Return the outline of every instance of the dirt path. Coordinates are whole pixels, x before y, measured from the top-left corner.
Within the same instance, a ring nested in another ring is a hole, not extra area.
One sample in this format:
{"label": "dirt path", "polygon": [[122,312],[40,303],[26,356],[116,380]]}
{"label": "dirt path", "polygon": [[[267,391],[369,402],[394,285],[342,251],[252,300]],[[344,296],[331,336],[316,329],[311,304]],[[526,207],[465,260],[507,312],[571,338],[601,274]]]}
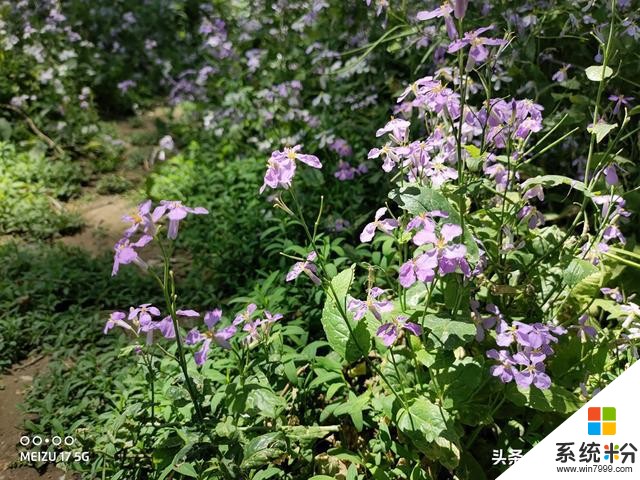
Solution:
{"label": "dirt path", "polygon": [[[134,212],[136,208],[136,203],[130,194],[126,192],[122,194],[99,195],[94,187],[87,187],[80,198],[66,204],[65,208],[80,214],[85,224],[84,228],[77,234],[61,238],[60,242],[70,245],[81,247],[93,255],[99,255],[112,250],[114,244],[121,238],[126,225],[122,220],[122,216]],[[140,138],[148,140],[157,137],[155,122],[167,116],[167,110],[163,108],[157,108],[134,119],[117,122],[115,126],[119,138],[124,141],[125,147],[124,158],[137,154],[148,160],[148,155],[153,151],[155,144],[141,143]],[[138,165],[133,168],[124,165],[116,173],[132,182],[134,190],[141,184],[148,173],[146,169],[147,165]]]}
{"label": "dirt path", "polygon": [[[75,476],[67,474],[51,465],[47,465],[42,473],[33,468],[27,467],[10,468],[19,464],[18,442],[23,433],[22,427],[26,416],[18,408],[35,377],[46,369],[47,358],[26,360],[15,366],[7,374],[0,376],[0,480],[70,480]],[[135,210],[136,203],[131,194],[98,195],[95,187],[91,186],[85,189],[81,197],[65,205],[67,209],[78,212],[84,220],[85,226],[78,234],[60,238],[59,241],[65,244],[81,247],[93,255],[99,255],[111,251],[117,240],[121,238],[126,225],[122,220],[122,216]],[[157,109],[136,119],[122,121],[115,125],[119,137],[125,141],[125,159],[138,149],[138,154],[152,151],[153,147],[133,138],[154,137],[156,130],[155,120],[166,114],[166,109]],[[139,186],[148,172],[140,165],[133,168],[124,166],[117,173],[131,181],[134,189]]]}
{"label": "dirt path", "polygon": [[23,399],[35,376],[44,370],[47,365],[47,359],[43,357],[34,362],[33,360],[26,360],[15,366],[10,372],[0,377],[0,480],[51,480],[72,479],[71,475],[66,477],[64,472],[50,465],[46,469],[42,475],[36,469],[29,467],[9,468],[19,462],[19,453],[17,447],[20,438],[23,434],[22,425],[26,416],[16,407]]}

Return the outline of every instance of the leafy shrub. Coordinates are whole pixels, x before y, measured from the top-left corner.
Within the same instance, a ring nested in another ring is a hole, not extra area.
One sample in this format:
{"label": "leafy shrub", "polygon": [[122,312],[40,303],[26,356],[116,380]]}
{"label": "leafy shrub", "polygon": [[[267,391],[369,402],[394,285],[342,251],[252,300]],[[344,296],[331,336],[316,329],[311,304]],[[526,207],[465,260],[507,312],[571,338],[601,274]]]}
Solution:
{"label": "leafy shrub", "polygon": [[65,211],[60,201],[74,197],[78,194],[83,176],[81,169],[76,165],[64,159],[52,160],[44,155],[42,151],[36,149],[26,152],[18,152],[14,144],[6,142],[0,142],[0,213],[0,232],[7,233],[27,234],[37,238],[50,237],[60,232],[69,232],[81,228],[82,222],[80,218]]}

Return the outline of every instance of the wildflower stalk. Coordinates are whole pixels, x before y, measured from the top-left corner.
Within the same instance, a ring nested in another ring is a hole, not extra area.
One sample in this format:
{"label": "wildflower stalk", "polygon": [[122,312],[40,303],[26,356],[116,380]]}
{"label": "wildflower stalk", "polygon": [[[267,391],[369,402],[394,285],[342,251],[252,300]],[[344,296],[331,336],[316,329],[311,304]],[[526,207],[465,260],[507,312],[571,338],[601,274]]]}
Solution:
{"label": "wildflower stalk", "polygon": [[[327,294],[331,293],[332,300],[333,300],[339,313],[348,329],[350,337],[354,339],[354,342],[366,362],[371,368],[384,382],[395,397],[400,401],[408,413],[408,404],[398,393],[384,374],[369,358],[367,353],[356,339],[354,332],[344,306],[338,299],[338,295],[328,277],[324,264],[324,259],[322,255],[318,255],[318,263],[323,277],[326,281],[328,288]],[[311,245],[313,250],[317,252],[317,245],[314,237],[311,233],[308,227],[300,204],[293,188],[289,189],[297,211],[295,215],[297,220],[300,222]],[[320,219],[319,215],[316,220],[315,232]],[[413,424],[413,420],[410,414],[410,420]]]}
{"label": "wildflower stalk", "polygon": [[176,312],[175,303],[176,296],[175,291],[175,283],[172,270],[170,272],[170,261],[165,247],[161,241],[158,241],[162,252],[163,262],[163,280],[161,283],[165,300],[175,332],[175,340],[177,348],[177,360],[185,379],[185,384],[193,404],[198,421],[202,422],[204,417],[197,390],[194,385],[188,372],[184,350],[181,337],[179,325]]}

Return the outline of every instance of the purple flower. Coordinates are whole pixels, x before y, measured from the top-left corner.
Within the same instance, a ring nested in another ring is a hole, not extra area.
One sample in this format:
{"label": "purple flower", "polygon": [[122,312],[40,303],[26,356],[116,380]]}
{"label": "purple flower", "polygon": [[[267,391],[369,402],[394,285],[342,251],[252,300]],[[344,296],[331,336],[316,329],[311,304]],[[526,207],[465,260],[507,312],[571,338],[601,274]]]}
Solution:
{"label": "purple flower", "polygon": [[204,321],[208,329],[203,334],[196,328],[190,330],[185,339],[185,345],[194,345],[202,343],[201,347],[194,355],[195,363],[199,366],[203,365],[206,361],[211,344],[213,342],[225,349],[231,348],[229,341],[237,331],[237,327],[233,325],[217,330],[213,328],[221,320],[222,312],[219,308],[214,310],[206,312],[204,317]]}
{"label": "purple flower", "polygon": [[202,207],[191,208],[183,205],[181,201],[172,201],[162,200],[159,206],[155,208],[152,214],[152,218],[153,222],[157,222],[166,214],[169,221],[167,237],[170,239],[176,239],[180,221],[186,218],[189,213],[194,214],[209,214],[208,210]]}
{"label": "purple flower", "polygon": [[408,288],[413,285],[416,281],[427,282],[431,282],[435,278],[438,265],[438,261],[437,250],[434,249],[404,263],[399,270],[399,282],[404,288]]}
{"label": "purple flower", "polygon": [[399,315],[391,322],[381,325],[377,330],[376,334],[385,346],[389,347],[394,344],[395,344],[398,339],[402,328],[403,329],[414,335],[419,336],[422,334],[423,330],[421,326],[415,323],[407,321],[408,317],[403,315]]}
{"label": "purple flower", "polygon": [[273,189],[280,187],[287,189],[291,186],[291,182],[294,176],[296,167],[295,161],[298,160],[314,168],[321,169],[322,165],[317,157],[313,155],[298,153],[302,147],[299,145],[292,147],[285,147],[284,151],[274,151],[269,159],[267,171],[264,177],[264,182],[260,190],[261,194],[267,186]]}
{"label": "purple flower", "polygon": [[538,211],[536,207],[528,205],[526,205],[517,213],[517,218],[522,221],[526,221],[529,229],[532,229],[544,224],[545,220],[544,215]]}
{"label": "purple flower", "polygon": [[410,122],[402,119],[394,118],[387,123],[383,128],[381,128],[376,131],[376,137],[379,137],[389,132],[391,138],[394,142],[398,144],[404,144],[407,140],[407,136],[408,130],[410,126]]}
{"label": "purple flower", "polygon": [[493,359],[499,362],[499,365],[495,365],[490,368],[491,375],[499,378],[502,383],[510,383],[514,378],[516,362],[507,350],[502,350],[498,351],[494,349],[490,349],[486,354],[489,358]]}
{"label": "purple flower", "polygon": [[109,318],[106,323],[104,328],[103,333],[106,334],[113,328],[116,326],[120,326],[121,328],[135,332],[133,328],[124,320],[126,316],[125,312],[116,311],[111,313]]}
{"label": "purple flower", "polygon": [[375,234],[376,230],[379,230],[387,234],[391,234],[394,229],[398,227],[398,222],[394,219],[382,219],[382,216],[386,213],[387,209],[385,207],[381,207],[375,212],[374,221],[366,225],[360,235],[360,241],[364,243],[371,241]]}
{"label": "purple flower", "polygon": [[381,321],[383,313],[387,313],[393,311],[393,304],[391,301],[378,299],[384,292],[384,290],[377,287],[373,287],[368,292],[366,301],[353,298],[350,299],[347,305],[347,310],[353,313],[354,320],[359,321],[366,315],[367,311],[371,312],[375,318]]}
{"label": "purple flower", "polygon": [[456,18],[461,19],[463,18],[466,12],[468,6],[469,0],[454,0],[454,14]]}
{"label": "purple flower", "polygon": [[305,261],[295,263],[291,269],[288,273],[286,277],[286,281],[289,282],[295,280],[300,274],[305,273],[312,281],[316,285],[320,285],[321,281],[317,274],[317,268],[314,262],[317,258],[317,255],[315,251],[311,251],[308,255]]}
{"label": "purple flower", "polygon": [[544,191],[542,186],[541,185],[537,185],[526,191],[523,195],[523,199],[525,200],[529,200],[535,197],[537,197],[539,201],[544,201]]}
{"label": "purple flower", "polygon": [[627,107],[631,107],[631,102],[635,99],[632,97],[621,95],[615,95],[613,94],[608,97],[609,101],[615,102],[614,108],[612,112],[614,116],[619,113],[622,106],[623,105]]}
{"label": "purple flower", "polygon": [[552,80],[556,82],[563,82],[567,80],[568,78],[567,71],[573,66],[570,64],[564,64],[564,66],[559,69],[552,77]]}
{"label": "purple flower", "polygon": [[124,233],[125,237],[129,238],[137,231],[139,227],[143,228],[144,233],[151,236],[155,235],[155,225],[150,214],[152,203],[151,199],[139,204],[136,212],[130,215],[126,215],[122,217],[123,220],[132,224]]}
{"label": "purple flower", "polygon": [[622,303],[624,299],[621,293],[617,287],[612,289],[613,288],[609,288],[605,287],[600,289],[600,290],[603,294],[608,296],[612,299],[618,303]]}
{"label": "purple flower", "polygon": [[442,275],[455,272],[458,267],[466,276],[470,276],[470,268],[466,258],[467,250],[465,245],[461,244],[450,244],[453,240],[462,235],[462,230],[460,226],[455,224],[444,224],[440,230],[440,236],[437,235],[435,231],[422,230],[420,242],[424,244],[432,244],[432,248],[430,252],[436,252],[438,261],[439,273]]}
{"label": "purple flower", "polygon": [[444,18],[448,36],[452,40],[457,37],[457,32],[455,24],[451,15],[453,9],[449,2],[445,2],[439,7],[430,11],[419,11],[416,17],[418,21],[422,21],[440,17]]}
{"label": "purple flower", "polygon": [[142,304],[136,308],[131,307],[129,312],[128,319],[141,326],[146,325],[153,321],[152,317],[160,316],[160,310],[156,307],[148,303]]}
{"label": "purple flower", "polygon": [[432,218],[437,217],[448,218],[448,213],[437,210],[439,211],[424,212],[411,219],[407,225],[406,232],[416,229],[419,231],[413,236],[413,242],[418,246],[422,245],[428,241],[423,237],[427,234],[422,232],[434,232],[436,227],[435,221]]}
{"label": "purple flower", "polygon": [[131,243],[128,238],[123,238],[116,243],[114,247],[115,254],[114,255],[114,262],[112,272],[112,276],[115,276],[118,272],[120,264],[127,264],[134,263],[144,269],[148,268],[147,264],[141,259],[135,249],[143,247],[154,239],[149,235],[143,235],[137,242]]}
{"label": "purple flower", "polygon": [[587,314],[583,314],[578,321],[578,325],[570,327],[571,328],[576,329],[582,343],[586,343],[589,338],[594,338],[597,336],[597,332],[595,328],[586,324],[589,318]]}
{"label": "purple flower", "polygon": [[335,152],[342,157],[350,157],[353,153],[351,146],[347,142],[346,140],[341,138],[337,138],[329,145],[329,149]]}
{"label": "purple flower", "polygon": [[118,83],[116,87],[120,90],[121,94],[125,94],[128,90],[136,86],[136,82],[132,80],[129,79]]}
{"label": "purple flower", "polygon": [[243,323],[248,322],[257,309],[256,304],[252,303],[247,306],[246,310],[237,314],[233,321],[233,325],[236,326]]}
{"label": "purple flower", "polygon": [[476,300],[471,300],[472,319],[476,327],[476,335],[475,337],[476,341],[481,342],[485,340],[485,332],[489,330],[495,326],[497,322],[502,321],[504,318],[496,305],[492,304],[488,304],[486,307],[486,311],[492,315],[486,316],[482,316],[478,310],[479,305]]}
{"label": "purple flower", "polygon": [[485,46],[497,46],[504,45],[508,42],[502,39],[493,39],[480,36],[483,33],[494,28],[492,24],[491,26],[481,28],[474,31],[468,32],[465,33],[462,39],[454,40],[449,46],[447,50],[448,53],[454,53],[466,46],[470,46],[470,57],[476,62],[482,62],[487,59],[489,52]]}
{"label": "purple flower", "polygon": [[605,176],[605,183],[609,186],[616,186],[619,182],[615,164],[611,164],[602,169]]}
{"label": "purple flower", "polygon": [[258,193],[262,193],[267,187],[274,189],[281,187],[287,190],[291,185],[291,183],[295,174],[296,166],[295,162],[285,156],[275,154],[281,152],[274,152],[268,162],[268,167],[264,177],[264,182]]}
{"label": "purple flower", "polygon": [[350,163],[342,160],[340,160],[338,164],[338,168],[334,173],[334,175],[337,179],[342,181],[351,180],[355,178],[357,171],[354,167],[352,167]]}
{"label": "purple flower", "polygon": [[410,154],[411,150],[409,147],[405,146],[392,147],[389,143],[380,148],[372,148],[368,153],[368,159],[373,159],[381,157],[382,155],[383,161],[382,169],[386,172],[392,171],[396,164],[401,163],[402,158]]}
{"label": "purple flower", "polygon": [[516,382],[519,387],[527,388],[533,385],[540,389],[548,389],[551,385],[551,379],[545,372],[544,364],[540,362],[536,362],[531,358],[521,351],[512,356],[516,363],[524,368],[522,370],[514,372],[514,377]]}

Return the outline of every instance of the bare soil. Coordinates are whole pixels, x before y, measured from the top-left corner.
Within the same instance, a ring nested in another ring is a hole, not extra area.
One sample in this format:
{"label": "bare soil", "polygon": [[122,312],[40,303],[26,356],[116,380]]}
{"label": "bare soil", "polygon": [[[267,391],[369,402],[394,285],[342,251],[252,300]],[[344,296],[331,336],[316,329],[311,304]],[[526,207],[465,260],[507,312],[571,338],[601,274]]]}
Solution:
{"label": "bare soil", "polygon": [[24,433],[22,426],[27,415],[18,409],[17,405],[22,401],[26,392],[30,387],[34,377],[46,368],[48,360],[45,356],[26,360],[15,366],[7,374],[0,377],[0,480],[68,480],[74,477],[68,474],[65,478],[65,473],[51,465],[47,465],[42,473],[33,468],[24,466],[18,467],[20,458],[18,448],[20,438]]}

